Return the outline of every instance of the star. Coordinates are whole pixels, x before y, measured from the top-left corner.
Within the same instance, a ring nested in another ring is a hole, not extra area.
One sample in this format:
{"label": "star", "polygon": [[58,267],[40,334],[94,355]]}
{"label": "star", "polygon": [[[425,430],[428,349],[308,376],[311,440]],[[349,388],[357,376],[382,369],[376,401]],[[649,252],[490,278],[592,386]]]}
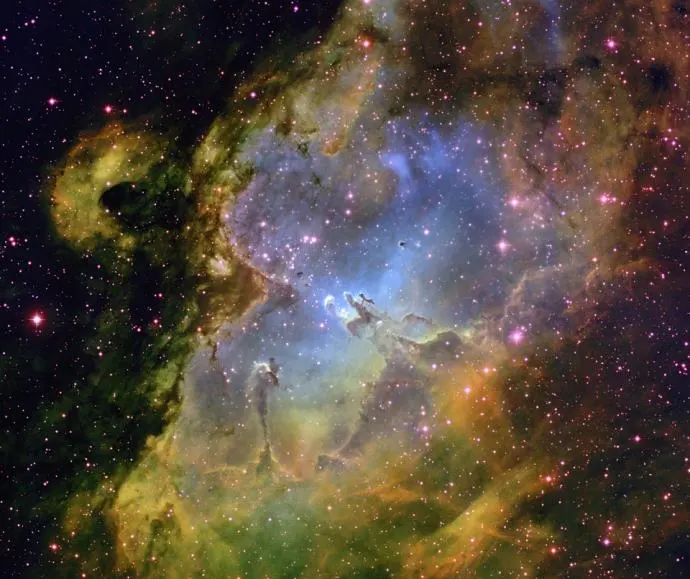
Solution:
{"label": "star", "polygon": [[501,253],[505,253],[510,247],[510,245],[507,241],[503,240],[500,240],[497,245],[497,247]]}
{"label": "star", "polygon": [[521,343],[524,338],[524,333],[520,329],[516,329],[511,333],[509,337],[511,342],[515,344],[517,344]]}

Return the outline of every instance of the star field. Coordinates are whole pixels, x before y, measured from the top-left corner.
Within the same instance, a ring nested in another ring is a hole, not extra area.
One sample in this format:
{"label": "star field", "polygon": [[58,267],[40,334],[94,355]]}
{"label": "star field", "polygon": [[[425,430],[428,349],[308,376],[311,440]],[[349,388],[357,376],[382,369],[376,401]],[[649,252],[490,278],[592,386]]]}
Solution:
{"label": "star field", "polygon": [[3,424],[0,557],[9,577],[685,577],[690,567],[689,450],[688,100],[690,61],[687,4],[671,0],[571,3],[552,0],[503,0],[453,3],[440,0],[354,0],[341,3],[136,1],[99,7],[90,3],[22,2],[6,7],[0,27],[2,143],[0,217],[0,375]]}

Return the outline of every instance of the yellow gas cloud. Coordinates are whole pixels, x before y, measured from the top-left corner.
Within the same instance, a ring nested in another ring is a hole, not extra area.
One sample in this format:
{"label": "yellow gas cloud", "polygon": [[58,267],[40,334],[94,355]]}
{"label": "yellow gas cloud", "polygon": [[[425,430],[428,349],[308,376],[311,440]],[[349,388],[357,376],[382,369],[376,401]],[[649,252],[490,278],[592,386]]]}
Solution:
{"label": "yellow gas cloud", "polygon": [[98,132],[82,134],[78,143],[68,154],[64,163],[55,173],[51,196],[54,222],[59,232],[71,242],[81,246],[96,234],[109,238],[121,238],[122,243],[127,244],[127,236],[121,232],[115,220],[99,203],[102,193],[110,187],[122,182],[137,181],[144,177],[153,164],[164,159],[166,147],[165,142],[144,131],[116,122],[108,125]]}

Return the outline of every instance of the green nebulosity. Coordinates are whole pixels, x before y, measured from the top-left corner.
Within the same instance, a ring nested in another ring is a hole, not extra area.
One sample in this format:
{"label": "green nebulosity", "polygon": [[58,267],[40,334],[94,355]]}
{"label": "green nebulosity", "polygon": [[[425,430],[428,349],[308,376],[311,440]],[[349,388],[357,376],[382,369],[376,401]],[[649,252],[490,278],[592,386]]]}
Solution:
{"label": "green nebulosity", "polygon": [[[44,389],[35,411],[21,429],[15,429],[1,449],[10,463],[17,458],[15,477],[17,488],[8,492],[18,513],[31,512],[30,519],[39,528],[48,530],[45,541],[62,539],[62,532],[51,522],[65,519],[69,501],[85,497],[88,515],[75,538],[66,536],[63,545],[76,551],[112,553],[111,525],[103,514],[114,501],[115,491],[138,460],[148,437],[159,435],[178,413],[181,401],[179,386],[188,358],[198,343],[200,334],[218,326],[214,316],[219,312],[242,311],[260,290],[242,265],[232,265],[222,277],[209,271],[203,251],[212,251],[218,224],[203,218],[213,213],[199,211],[200,198],[191,190],[187,164],[171,155],[166,161],[153,164],[140,182],[115,184],[93,201],[112,216],[120,232],[108,237],[99,231],[81,240],[82,256],[63,243],[57,250],[57,266],[70,276],[69,298],[83,309],[70,319],[51,321],[56,333],[42,339],[43,353],[24,352],[38,381],[55,384],[51,389]],[[21,368],[3,367],[3,392],[9,396],[30,396],[21,381]],[[209,290],[221,294],[227,305],[220,309],[206,294]],[[112,557],[102,557],[98,564],[104,573],[113,567]],[[71,561],[76,573],[80,561]]]}

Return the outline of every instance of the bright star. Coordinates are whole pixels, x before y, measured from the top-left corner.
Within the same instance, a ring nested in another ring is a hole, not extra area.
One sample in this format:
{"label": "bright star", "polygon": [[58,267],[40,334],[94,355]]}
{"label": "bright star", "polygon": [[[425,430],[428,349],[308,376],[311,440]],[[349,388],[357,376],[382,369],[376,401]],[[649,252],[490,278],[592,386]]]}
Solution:
{"label": "bright star", "polygon": [[509,337],[511,341],[515,344],[519,344],[523,339],[524,337],[524,333],[520,329],[516,329],[511,333]]}

